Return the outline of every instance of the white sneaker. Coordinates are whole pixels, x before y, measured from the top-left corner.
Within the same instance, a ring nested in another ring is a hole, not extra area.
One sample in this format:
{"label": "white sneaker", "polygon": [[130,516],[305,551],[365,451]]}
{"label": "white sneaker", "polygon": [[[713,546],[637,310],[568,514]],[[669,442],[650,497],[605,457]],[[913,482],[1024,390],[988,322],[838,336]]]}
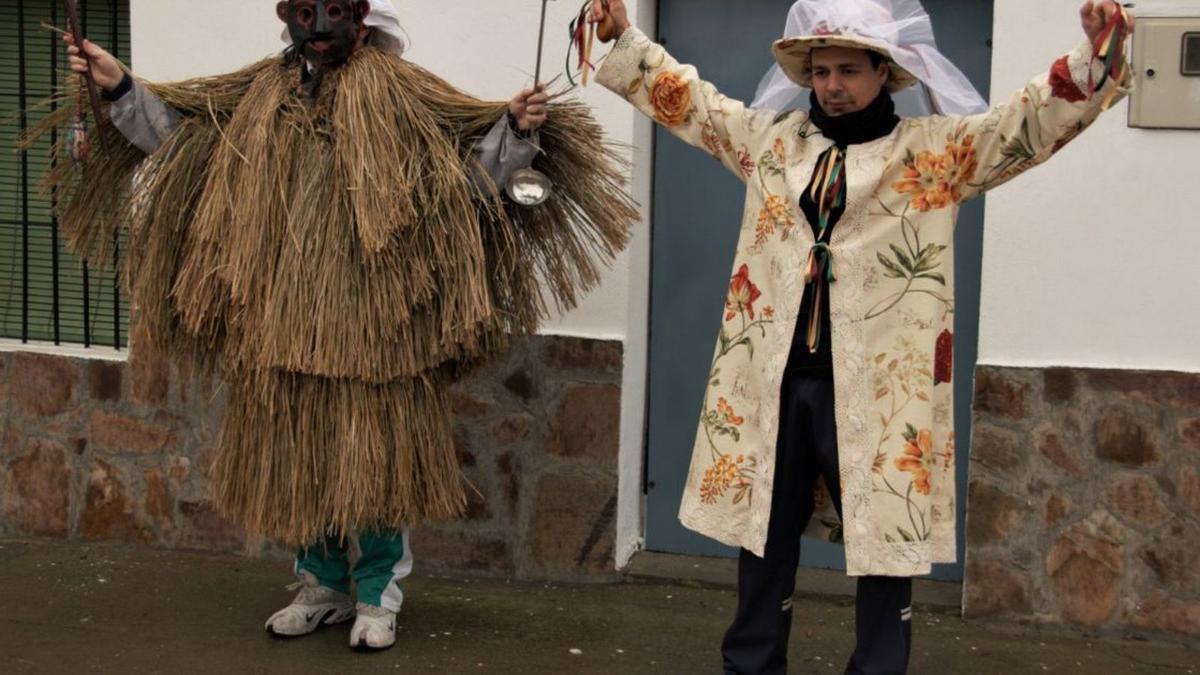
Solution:
{"label": "white sneaker", "polygon": [[356,605],[357,617],[350,634],[350,647],[357,649],[381,650],[389,648],[395,643],[396,613],[383,608],[362,603]]}
{"label": "white sneaker", "polygon": [[354,607],[349,595],[319,585],[318,581],[310,572],[300,572],[300,581],[290,586],[289,589],[301,588],[299,592],[291,604],[271,616],[265,626],[267,631],[276,637],[300,637],[313,632],[321,625],[329,625],[345,621],[354,616]]}

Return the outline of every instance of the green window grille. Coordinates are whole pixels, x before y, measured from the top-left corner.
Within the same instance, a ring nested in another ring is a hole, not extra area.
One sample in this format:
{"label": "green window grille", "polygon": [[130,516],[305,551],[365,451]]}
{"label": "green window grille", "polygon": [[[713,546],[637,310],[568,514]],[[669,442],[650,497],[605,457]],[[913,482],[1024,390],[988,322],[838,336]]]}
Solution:
{"label": "green window grille", "polygon": [[[0,121],[0,337],[32,342],[121,348],[125,345],[129,306],[112,271],[98,274],[67,249],[59,236],[52,198],[39,190],[40,177],[57,161],[71,161],[66,157],[50,158],[50,148],[56,138],[47,138],[26,153],[17,152],[16,140],[25,129],[38,121],[45,111],[30,111],[53,91],[67,69],[66,51],[59,35],[45,29],[44,24],[66,28],[65,12],[59,0],[0,0]],[[88,38],[106,48],[125,62],[130,53],[129,0],[78,0],[81,24]]]}

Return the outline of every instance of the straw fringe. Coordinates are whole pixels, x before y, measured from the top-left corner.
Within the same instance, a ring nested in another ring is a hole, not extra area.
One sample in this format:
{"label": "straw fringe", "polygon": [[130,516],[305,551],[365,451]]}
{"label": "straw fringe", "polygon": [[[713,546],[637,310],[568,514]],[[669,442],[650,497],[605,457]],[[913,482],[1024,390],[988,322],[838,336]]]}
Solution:
{"label": "straw fringe", "polygon": [[[225,76],[148,87],[184,115],[182,127],[148,159],[124,140],[107,119],[98,127],[112,152],[97,149],[78,167],[62,161],[44,182],[59,197],[61,229],[73,250],[102,265],[111,259],[115,234],[128,225],[130,242],[122,275],[156,346],[193,369],[222,374],[232,393],[214,478],[218,508],[253,533],[304,545],[327,532],[412,524],[455,517],[465,504],[443,395],[449,381],[507,348],[511,334],[531,334],[551,310],[569,309],[599,281],[601,267],[625,246],[636,211],[625,189],[626,166],[581,102],[554,103],[541,133],[543,153],[534,164],[555,182],[554,198],[539,208],[525,209],[502,199],[495,185],[476,189],[473,144],[503,115],[507,104],[475,100],[412,63],[368,47],[325,80],[319,100],[310,103],[298,92],[299,67],[274,58]],[[27,142],[68,123],[74,111],[67,104],[31,132]]]}

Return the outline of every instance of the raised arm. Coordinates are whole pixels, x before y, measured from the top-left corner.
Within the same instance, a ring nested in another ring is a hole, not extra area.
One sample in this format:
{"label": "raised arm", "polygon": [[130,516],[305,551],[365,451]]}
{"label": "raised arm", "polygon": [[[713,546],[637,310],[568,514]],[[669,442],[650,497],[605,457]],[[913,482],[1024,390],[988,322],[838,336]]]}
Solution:
{"label": "raised arm", "polygon": [[721,95],[713,84],[702,80],[694,67],[681,64],[629,22],[624,0],[595,0],[592,19],[612,22],[617,42],[597,75],[598,82],[627,100],[683,141],[710,153],[743,181],[752,174],[750,157],[755,156],[759,135],[770,127],[774,114],[751,110],[743,103]]}
{"label": "raised arm", "polygon": [[71,35],[66,33],[63,38],[68,45],[68,54],[72,70],[81,73],[91,70],[93,78],[102,90],[104,99],[111,102],[110,116],[115,127],[134,145],[147,154],[151,154],[174,132],[181,120],[179,113],[130,76],[113,56],[100,46],[86,40],[84,46],[88,59],[83,58]]}
{"label": "raised arm", "polygon": [[1045,161],[1092,124],[1103,111],[1127,93],[1128,78],[1124,60],[1124,38],[1134,28],[1115,3],[1088,1],[1081,10],[1086,40],[1070,53],[1060,58],[1006,102],[978,115],[961,118],[932,118],[929,130],[939,144],[944,137],[951,163],[966,174],[954,177],[959,198],[968,199],[999,186]]}

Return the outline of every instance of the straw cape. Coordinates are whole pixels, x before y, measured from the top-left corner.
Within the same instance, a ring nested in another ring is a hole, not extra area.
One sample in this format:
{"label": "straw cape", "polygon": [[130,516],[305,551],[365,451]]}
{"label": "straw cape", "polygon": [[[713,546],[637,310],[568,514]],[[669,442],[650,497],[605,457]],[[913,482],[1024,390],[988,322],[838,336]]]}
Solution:
{"label": "straw cape", "polygon": [[[126,141],[106,117],[95,131],[105,138],[81,164],[60,161],[44,181],[58,199],[61,230],[72,249],[92,262],[109,260],[120,229],[129,228],[121,276],[156,347],[194,370],[220,375],[228,386],[229,402],[212,477],[219,511],[254,534],[305,546],[328,533],[402,527],[457,517],[465,507],[464,486],[451,439],[447,384],[506,348],[512,335],[532,333],[551,308],[569,308],[599,280],[599,268],[623,248],[636,211],[625,190],[624,167],[583,104],[574,101],[552,104],[536,166],[555,182],[555,195],[539,208],[525,209],[502,199],[500,190],[474,187],[472,145],[506,112],[508,104],[478,101],[394,54],[368,47],[326,78],[317,101],[308,101],[298,90],[301,66],[273,57],[232,74],[148,87],[185,117],[178,129],[149,159]],[[66,103],[30,133],[27,143],[68,123],[75,110]]]}

